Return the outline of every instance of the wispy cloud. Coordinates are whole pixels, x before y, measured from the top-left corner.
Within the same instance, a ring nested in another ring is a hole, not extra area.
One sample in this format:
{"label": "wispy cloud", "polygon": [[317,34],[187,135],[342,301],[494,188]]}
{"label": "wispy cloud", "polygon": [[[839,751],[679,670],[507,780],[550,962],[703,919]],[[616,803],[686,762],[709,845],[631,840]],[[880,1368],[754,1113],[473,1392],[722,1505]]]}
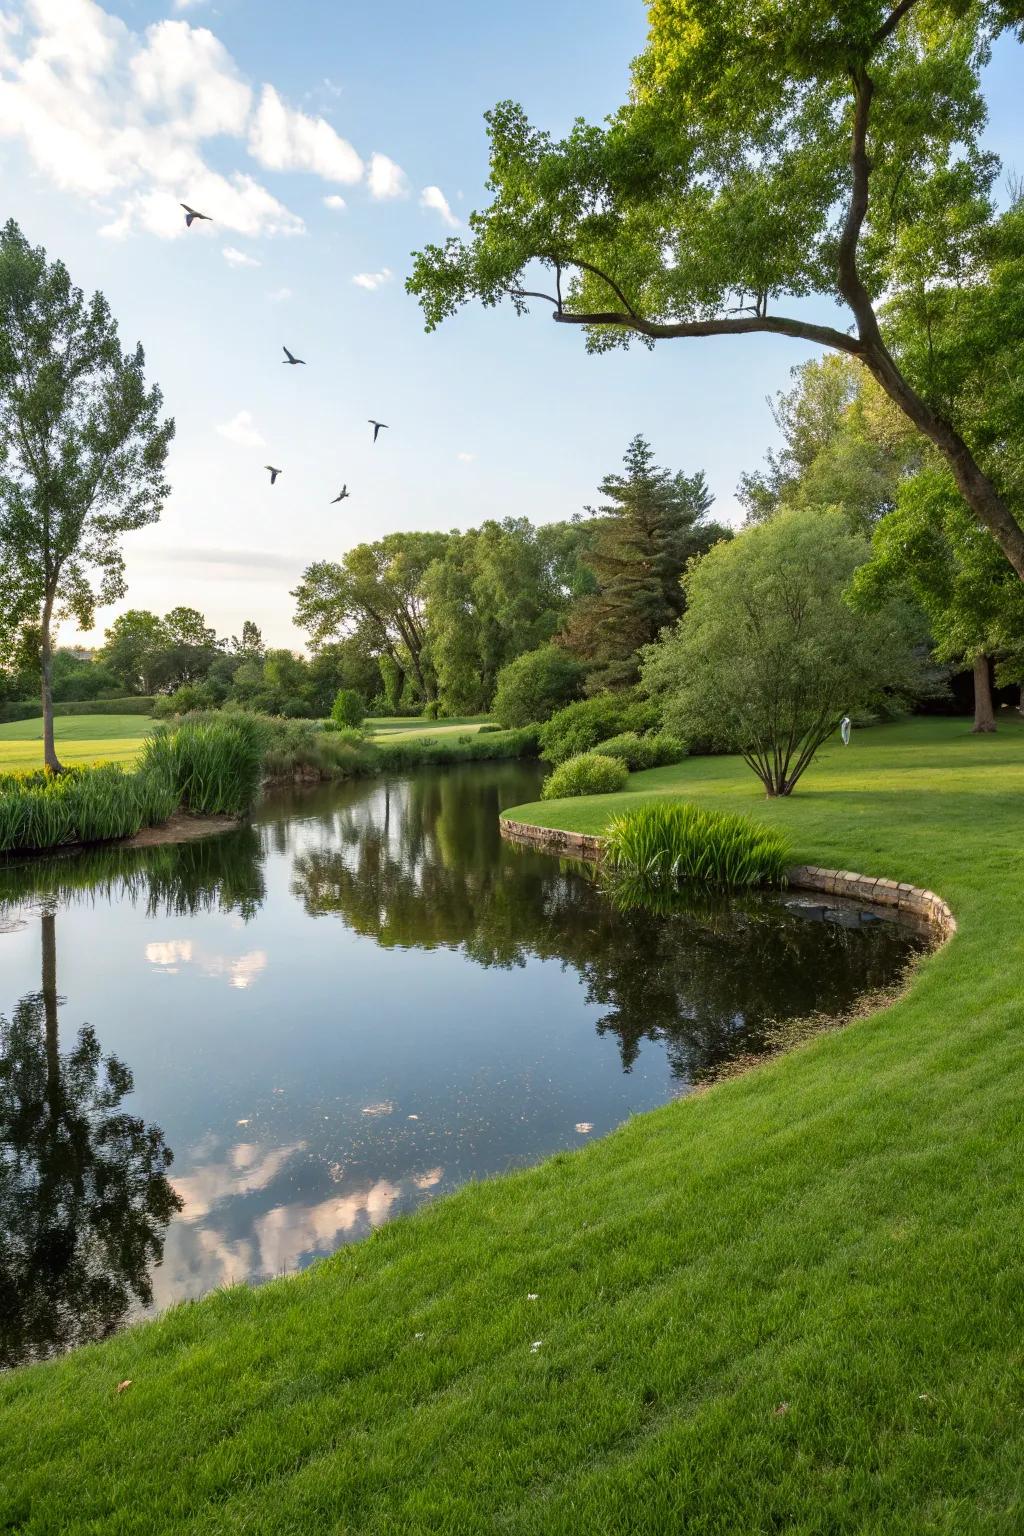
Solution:
{"label": "wispy cloud", "polygon": [[377,272],[365,272],[354,275],[352,279],[353,284],[369,291],[375,291],[392,279],[394,273],[386,267]]}
{"label": "wispy cloud", "polygon": [[406,196],[408,192],[408,180],[401,168],[387,156],[379,153],[374,153],[371,157],[367,179],[371,196],[378,200],[386,200]]}
{"label": "wispy cloud", "polygon": [[323,204],[329,209],[333,211],[342,211],[346,209],[347,205],[345,199],[337,194],[330,194],[323,197]]}
{"label": "wispy cloud", "polygon": [[255,268],[261,266],[261,262],[256,258],[232,246],[227,246],[222,249],[222,254],[225,260],[230,266],[238,268],[244,267],[249,268]]}
{"label": "wispy cloud", "polygon": [[437,185],[431,185],[424,188],[421,193],[420,200],[421,207],[433,210],[439,213],[444,222],[451,227],[458,227],[461,221],[454,214],[442,190]]}
{"label": "wispy cloud", "polygon": [[163,567],[169,564],[188,566],[194,571],[221,578],[228,573],[252,579],[264,579],[279,580],[282,575],[290,576],[299,572],[305,562],[303,557],[289,553],[232,548],[197,546],[155,546],[138,553],[137,560]]}
{"label": "wispy cloud", "polygon": [[473,453],[465,451],[460,451],[456,454],[456,458],[460,461],[467,464],[474,462],[476,456]]}
{"label": "wispy cloud", "polygon": [[268,300],[273,303],[287,302],[293,295],[292,291],[288,286],[284,286],[277,289],[269,291],[267,295]]}
{"label": "wispy cloud", "polygon": [[326,180],[350,184],[361,180],[364,168],[362,160],[348,141],[344,140],[323,117],[313,118],[298,110],[287,107],[272,85],[266,84],[263,88],[259,105],[249,133],[249,148],[255,159],[266,168],[280,171],[293,170],[312,172]]}
{"label": "wispy cloud", "polygon": [[235,444],[248,447],[265,447],[265,440],[256,428],[251,412],[243,409],[227,422],[217,425],[216,430],[222,437]]}

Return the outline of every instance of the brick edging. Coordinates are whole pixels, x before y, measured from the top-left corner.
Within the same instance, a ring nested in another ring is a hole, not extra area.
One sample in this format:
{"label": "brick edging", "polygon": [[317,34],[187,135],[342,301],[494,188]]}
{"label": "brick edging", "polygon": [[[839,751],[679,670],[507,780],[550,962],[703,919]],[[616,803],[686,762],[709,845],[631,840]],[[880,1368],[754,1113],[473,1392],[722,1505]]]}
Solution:
{"label": "brick edging", "polygon": [[[796,865],[786,871],[789,887],[854,898],[871,904],[889,907],[925,920],[946,940],[957,931],[957,922],[948,904],[934,892],[905,883],[843,870],[832,870],[816,866]],[[507,840],[553,854],[578,858],[591,862],[599,862],[603,849],[603,839],[598,836],[538,826],[501,817],[499,821],[501,836]]]}

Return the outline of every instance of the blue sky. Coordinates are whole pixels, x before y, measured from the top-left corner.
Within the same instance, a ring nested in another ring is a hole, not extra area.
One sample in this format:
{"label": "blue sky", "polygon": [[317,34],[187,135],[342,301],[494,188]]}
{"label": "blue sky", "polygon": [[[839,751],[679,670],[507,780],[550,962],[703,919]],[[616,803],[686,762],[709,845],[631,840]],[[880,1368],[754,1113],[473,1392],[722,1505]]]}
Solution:
{"label": "blue sky", "polygon": [[[504,96],[519,99],[535,121],[557,132],[579,114],[596,120],[623,100],[631,58],[643,44],[645,12],[638,0],[521,0],[514,8],[464,0],[390,0],[388,6],[305,0],[0,0],[0,165],[6,214],[69,265],[77,283],[107,292],[127,343],[140,339],[178,427],[169,467],[173,490],[159,525],[127,539],[129,604],[161,610],[192,603],[225,635],[253,616],[273,644],[301,645],[288,592],[306,563],[394,529],[468,527],[487,517],[526,514],[540,523],[579,511],[638,430],[670,468],[705,469],[721,516],[736,518],[734,491],[741,470],[756,466],[777,436],[766,401],[810,350],[781,338],[718,339],[588,358],[580,336],[557,330],[543,312],[519,321],[511,312],[468,310],[430,337],[403,286],[412,250],[444,233],[485,199],[486,146],[482,112]],[[1020,48],[1002,46],[989,69],[990,141],[1009,167],[1024,170],[1019,97]],[[218,217],[186,233],[179,223],[178,196]],[[309,361],[306,368],[282,367],[282,343]],[[367,417],[392,423],[373,448]],[[272,490],[262,465],[270,461],[285,470]],[[352,495],[340,508],[328,504],[345,480]]]}

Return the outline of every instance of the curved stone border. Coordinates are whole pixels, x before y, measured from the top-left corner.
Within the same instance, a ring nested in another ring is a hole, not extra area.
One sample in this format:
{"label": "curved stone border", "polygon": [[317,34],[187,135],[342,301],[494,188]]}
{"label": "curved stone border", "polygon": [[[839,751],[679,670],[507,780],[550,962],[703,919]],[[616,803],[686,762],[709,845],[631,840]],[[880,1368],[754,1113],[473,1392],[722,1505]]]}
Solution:
{"label": "curved stone border", "polygon": [[[790,867],[786,873],[789,887],[857,899],[869,904],[889,907],[925,921],[939,933],[943,940],[950,938],[957,930],[956,919],[948,904],[932,891],[887,879],[871,877],[854,872],[832,870],[815,866],[799,865]],[[506,840],[553,854],[599,863],[603,849],[603,839],[598,836],[542,827],[501,817],[499,821],[501,836]]]}

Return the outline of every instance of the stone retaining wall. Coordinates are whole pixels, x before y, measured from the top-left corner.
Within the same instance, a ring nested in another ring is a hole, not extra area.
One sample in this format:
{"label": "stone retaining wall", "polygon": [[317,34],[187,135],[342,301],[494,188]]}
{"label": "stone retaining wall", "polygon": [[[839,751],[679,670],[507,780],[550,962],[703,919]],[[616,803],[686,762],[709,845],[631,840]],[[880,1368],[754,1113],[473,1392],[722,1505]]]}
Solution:
{"label": "stone retaining wall", "polygon": [[[945,939],[956,933],[956,920],[948,904],[933,892],[907,884],[847,871],[832,870],[814,866],[798,865],[787,869],[787,880],[791,888],[817,891],[888,907],[924,920]],[[603,839],[595,835],[571,832],[555,828],[546,828],[501,817],[499,822],[502,837],[514,843],[532,847],[551,854],[598,862],[602,854]]]}

